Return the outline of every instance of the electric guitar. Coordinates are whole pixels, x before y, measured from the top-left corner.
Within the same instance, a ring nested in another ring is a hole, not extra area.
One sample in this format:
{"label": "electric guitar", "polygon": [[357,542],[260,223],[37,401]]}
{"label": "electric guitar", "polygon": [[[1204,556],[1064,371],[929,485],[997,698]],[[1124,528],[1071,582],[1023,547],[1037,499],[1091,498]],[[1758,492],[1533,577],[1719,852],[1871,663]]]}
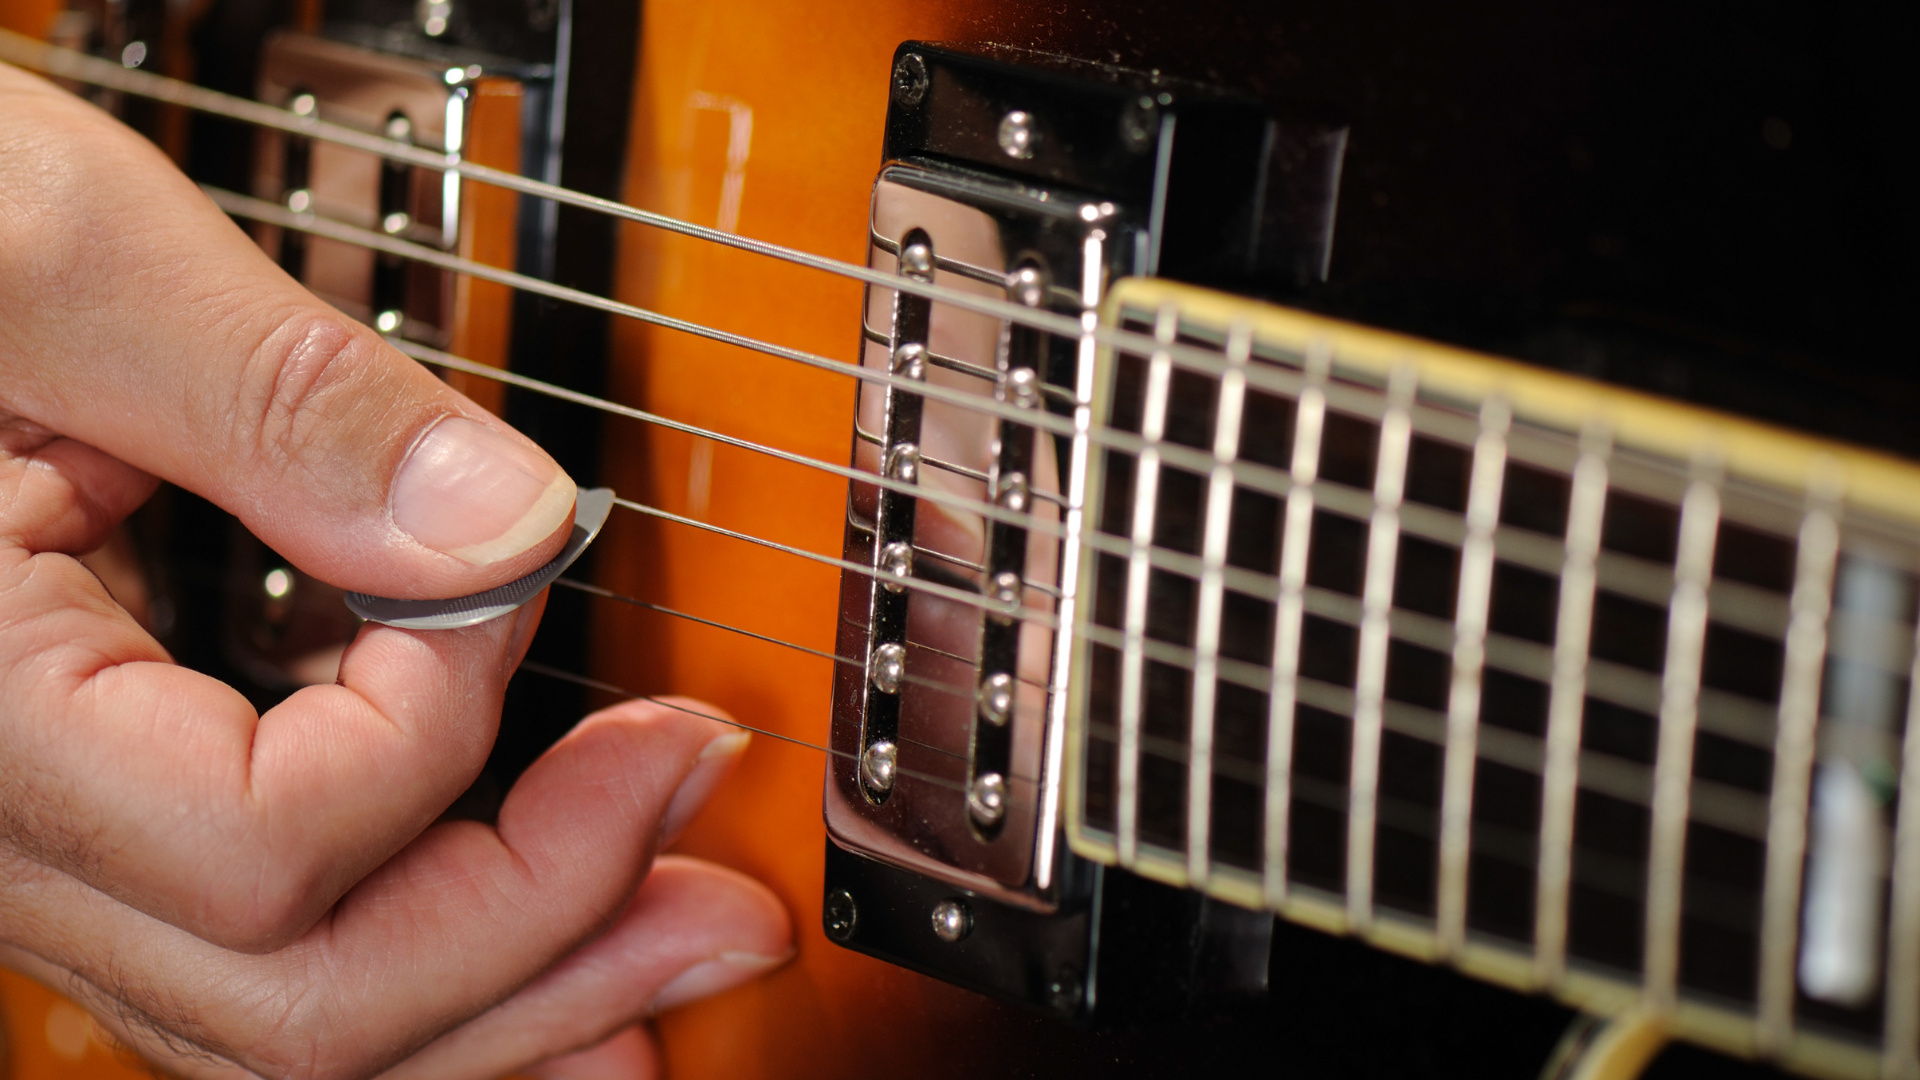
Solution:
{"label": "electric guitar", "polygon": [[[1843,208],[1884,179],[1847,110],[1872,98],[1869,74],[1826,97],[1769,83],[1781,55],[1861,71],[1874,45],[1753,22],[1751,63],[1686,15],[1269,8],[840,5],[346,0],[268,20],[234,10],[36,19],[108,63],[5,38],[0,57],[75,81],[150,130],[291,273],[550,447],[578,480],[614,487],[621,503],[590,558],[557,587],[486,776],[457,809],[484,817],[530,759],[593,704],[667,690],[711,699],[765,734],[679,846],[771,883],[803,926],[797,962],[761,982],[658,1018],[669,1072],[683,1076],[1268,1071],[1378,1075],[1694,1075],[1742,1060],[1817,1078],[1920,1075],[1920,802],[1920,741],[1909,740],[1920,594],[1920,469],[1890,282],[1862,276],[1897,245]],[[268,700],[328,672],[354,625],[331,591],[182,494],[135,526],[178,557],[150,567],[152,625],[177,655]],[[214,581],[227,598],[212,611],[184,608],[185,583]]]}

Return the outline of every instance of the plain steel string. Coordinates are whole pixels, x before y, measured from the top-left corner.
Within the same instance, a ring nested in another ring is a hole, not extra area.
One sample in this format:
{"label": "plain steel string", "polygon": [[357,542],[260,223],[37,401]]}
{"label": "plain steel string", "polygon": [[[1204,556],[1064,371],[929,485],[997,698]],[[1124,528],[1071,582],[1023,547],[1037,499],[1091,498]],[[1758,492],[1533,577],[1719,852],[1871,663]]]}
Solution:
{"label": "plain steel string", "polygon": [[[1164,350],[1177,366],[1215,376],[1223,375],[1226,365],[1216,354],[1187,345],[1158,346],[1150,336],[1113,327],[1089,327],[1077,319],[931,283],[915,281],[860,265],[744,237],[462,160],[459,155],[433,151],[177,80],[127,68],[123,65],[41,42],[10,31],[0,30],[0,58],[27,68],[349,148],[434,171],[455,173],[470,179],[693,238],[927,298],[970,311],[1074,339],[1090,337],[1103,345],[1143,354]],[[1271,371],[1253,371],[1248,384],[1281,393],[1297,390],[1298,378]],[[1033,425],[1035,418],[1025,414],[1014,418]]]}
{"label": "plain steel string", "polygon": [[[856,760],[858,755],[785,734],[747,724],[734,719],[709,714],[656,696],[636,693],[606,682],[569,672],[534,661],[523,661],[518,669],[624,697],[630,700],[641,700],[684,713],[837,757]],[[966,785],[929,774],[896,766],[896,773],[961,793],[967,790]]]}
{"label": "plain steel string", "polygon": [[[388,337],[389,344],[420,361],[552,396],[558,399],[750,451],[939,504],[1018,525],[1046,535],[1061,537],[1065,532],[1058,522],[1010,511],[993,504],[928,487],[923,487],[769,446],[672,419],[480,363],[398,337]],[[1277,577],[1231,567],[1227,579],[1237,590],[1270,599],[1278,588]],[[1146,550],[1149,563],[1158,568],[1183,573],[1198,558],[1151,545]],[[1084,534],[1082,540],[1098,551],[1126,556],[1134,550],[1133,541],[1095,530]],[[1025,585],[1057,599],[1059,591],[1048,584],[1028,580]],[[976,598],[973,603],[1002,610],[997,604]],[[860,567],[856,571],[872,575],[872,568]],[[943,553],[928,551],[935,557],[943,557]]]}
{"label": "plain steel string", "polygon": [[[1236,662],[1229,665],[1223,661],[1220,676],[1226,681],[1257,689],[1270,689],[1271,672],[1258,666]],[[648,507],[633,505],[633,509],[661,518],[752,543],[760,543],[782,549],[785,545],[775,545],[744,534],[736,533]],[[1188,650],[1149,640],[1145,646],[1155,660],[1183,670],[1191,670],[1193,663]],[[419,347],[413,347],[417,354],[427,354],[427,362],[435,362],[442,357],[456,362],[457,369],[498,378],[508,378],[516,383],[533,381]],[[808,553],[806,558],[872,577],[874,570],[863,564],[850,563]],[[1100,626],[1088,626],[1085,632],[1099,642],[1113,646],[1116,632]],[[974,596],[970,592],[961,596]]]}
{"label": "plain steel string", "polygon": [[[141,72],[0,30],[0,58],[53,74],[348,147],[436,171],[450,171],[475,180],[695,238],[913,294],[1063,336],[1093,338],[1103,344],[1137,353],[1166,352],[1179,367],[1218,376],[1225,364],[1213,353],[1179,345],[1169,348],[1144,335],[1109,327],[1088,327],[1072,319],[926,283],[917,282],[853,264],[745,238],[460,160],[456,155],[440,154],[174,80]],[[1248,383],[1285,394],[1296,390],[1297,376],[1256,368]],[[817,357],[787,356],[801,362],[824,361],[816,365],[890,385],[892,377]],[[1146,443],[1109,429],[1095,429],[1093,439],[1137,452]],[[737,337],[690,323],[676,327],[723,340]],[[1051,430],[1049,414],[1008,417]],[[976,398],[952,403],[987,413],[995,403]],[[915,383],[907,389],[938,400],[940,388]],[[1170,444],[1161,448],[1170,460],[1188,449]],[[1267,485],[1242,477],[1242,485],[1265,491]],[[670,325],[681,322],[647,312],[652,320]],[[754,349],[764,344],[746,339],[730,342]],[[781,356],[792,351],[769,345],[762,350]],[[863,473],[859,479],[869,483],[878,478]],[[614,303],[595,297],[594,306]]]}
{"label": "plain steel string", "polygon": [[[278,203],[203,184],[201,189],[223,212],[373,250],[639,321],[912,394],[958,408],[1068,436],[1077,434],[1071,420],[1065,417],[819,355],[719,329],[489,265],[308,212],[295,212]],[[1105,426],[1089,431],[1093,443],[1136,454],[1155,449],[1170,463],[1206,473],[1217,466],[1230,467],[1242,487],[1283,496],[1286,490],[1285,471],[1246,463],[1218,462],[1211,453]],[[1285,371],[1262,369],[1278,393],[1297,394],[1300,378]]]}
{"label": "plain steel string", "polygon": [[[613,592],[601,586],[561,576],[554,583],[571,589],[783,647],[850,666],[865,668],[866,660],[817,649],[762,633]],[[960,686],[909,674],[902,674],[902,681],[960,695],[971,697],[976,692],[972,686]],[[973,663],[973,659],[918,642],[909,642],[914,647],[958,662]],[[1044,690],[1051,690],[1045,683],[1023,677],[1020,681]]]}

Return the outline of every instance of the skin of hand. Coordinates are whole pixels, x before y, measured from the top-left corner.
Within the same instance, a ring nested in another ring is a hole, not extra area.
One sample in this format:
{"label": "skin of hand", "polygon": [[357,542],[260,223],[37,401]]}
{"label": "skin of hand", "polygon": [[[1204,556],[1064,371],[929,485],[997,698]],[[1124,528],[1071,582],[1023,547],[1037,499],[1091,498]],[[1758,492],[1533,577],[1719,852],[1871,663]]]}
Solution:
{"label": "skin of hand", "polygon": [[462,1080],[530,1070],[572,1080],[653,1075],[647,1015],[751,979],[792,954],[789,918],[766,888],[711,864],[655,855],[688,820],[746,746],[743,732],[664,704],[634,703],[592,715],[522,775],[493,825],[437,819],[480,772],[494,739],[505,685],[536,629],[541,604],[468,630],[416,632],[366,625],[346,652],[337,685],[304,688],[262,716],[230,687],[176,665],[75,558],[93,548],[164,479],[211,499],[303,570],[347,588],[396,597],[464,596],[522,576],[556,553],[570,524],[574,485],[544,452],[289,279],[152,146],[91,105],[0,63],[0,960],[77,998],[122,1039],[177,1075]]}

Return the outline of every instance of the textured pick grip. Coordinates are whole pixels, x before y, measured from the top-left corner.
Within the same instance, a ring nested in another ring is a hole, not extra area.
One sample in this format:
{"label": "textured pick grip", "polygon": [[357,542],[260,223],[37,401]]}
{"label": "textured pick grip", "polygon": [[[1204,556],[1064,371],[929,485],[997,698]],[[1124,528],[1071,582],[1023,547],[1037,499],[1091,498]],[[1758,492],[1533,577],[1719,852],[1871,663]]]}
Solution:
{"label": "textured pick grip", "polygon": [[450,629],[476,625],[515,611],[545,589],[574,562],[598,534],[609,514],[615,497],[611,488],[596,488],[577,492],[573,529],[563,549],[553,560],[525,577],[477,594],[448,599],[410,600],[387,598],[349,591],[344,600],[351,611],[370,621],[406,629]]}

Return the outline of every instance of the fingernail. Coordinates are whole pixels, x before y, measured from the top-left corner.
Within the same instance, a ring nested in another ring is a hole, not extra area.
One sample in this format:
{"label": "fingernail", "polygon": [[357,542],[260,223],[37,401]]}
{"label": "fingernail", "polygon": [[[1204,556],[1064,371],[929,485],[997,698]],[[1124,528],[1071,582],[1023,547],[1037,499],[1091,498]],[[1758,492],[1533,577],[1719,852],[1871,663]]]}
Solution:
{"label": "fingernail", "polygon": [[735,730],[715,738],[702,749],[693,767],[680,784],[662,818],[660,846],[665,847],[673,842],[690,822],[751,741],[748,732]]}
{"label": "fingernail", "polygon": [[714,959],[697,964],[678,975],[659,990],[649,1008],[650,1014],[655,1014],[716,994],[744,983],[786,962],[794,955],[791,951],[775,956],[745,952],[722,952]]}
{"label": "fingernail", "polygon": [[473,420],[453,416],[438,423],[416,444],[394,480],[390,506],[394,523],[423,545],[476,566],[485,566],[519,555],[549,537],[572,513],[576,490],[573,481],[549,457],[531,445]]}

